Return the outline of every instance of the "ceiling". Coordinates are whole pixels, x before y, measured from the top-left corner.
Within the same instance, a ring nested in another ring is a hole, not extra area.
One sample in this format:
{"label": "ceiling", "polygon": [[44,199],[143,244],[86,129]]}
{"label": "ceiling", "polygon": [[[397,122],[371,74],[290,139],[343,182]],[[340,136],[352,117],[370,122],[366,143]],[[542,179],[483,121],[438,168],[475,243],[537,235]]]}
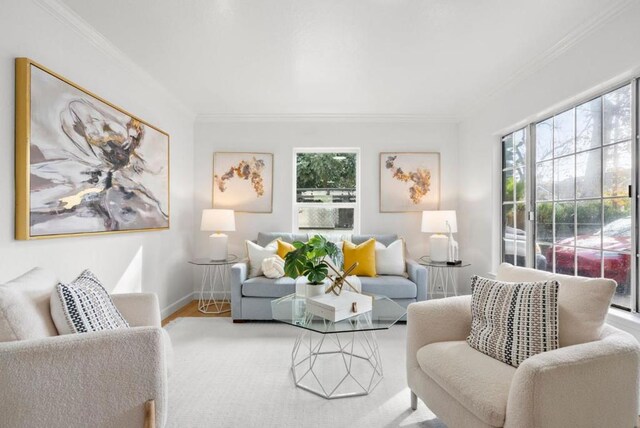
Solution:
{"label": "ceiling", "polygon": [[587,33],[629,1],[575,0],[194,0],[187,1],[162,0],[60,0],[201,117],[340,115],[414,116],[455,120],[493,94]]}

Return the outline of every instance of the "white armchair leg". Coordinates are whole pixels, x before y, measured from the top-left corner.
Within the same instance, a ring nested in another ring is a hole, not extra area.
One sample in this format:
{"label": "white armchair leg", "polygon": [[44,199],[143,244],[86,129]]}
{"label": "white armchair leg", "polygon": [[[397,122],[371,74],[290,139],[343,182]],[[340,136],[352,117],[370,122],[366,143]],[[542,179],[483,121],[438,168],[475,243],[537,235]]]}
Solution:
{"label": "white armchair leg", "polygon": [[417,410],[418,403],[417,399],[418,400],[417,396],[412,390],[411,392],[411,409],[415,411],[416,410]]}

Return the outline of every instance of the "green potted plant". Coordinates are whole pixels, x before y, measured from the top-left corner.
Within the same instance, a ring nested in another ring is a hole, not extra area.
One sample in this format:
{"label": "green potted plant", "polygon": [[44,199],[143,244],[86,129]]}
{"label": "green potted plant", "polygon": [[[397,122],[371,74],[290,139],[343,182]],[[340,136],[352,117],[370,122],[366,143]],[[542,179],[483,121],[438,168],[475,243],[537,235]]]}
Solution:
{"label": "green potted plant", "polygon": [[327,240],[326,238],[320,235],[315,235],[305,243],[297,241],[292,244],[296,249],[288,253],[285,257],[284,271],[287,276],[296,279],[302,276],[306,278],[306,296],[312,296],[324,293],[328,283],[329,267],[327,259],[330,259],[336,266],[341,263],[342,255],[336,244]]}

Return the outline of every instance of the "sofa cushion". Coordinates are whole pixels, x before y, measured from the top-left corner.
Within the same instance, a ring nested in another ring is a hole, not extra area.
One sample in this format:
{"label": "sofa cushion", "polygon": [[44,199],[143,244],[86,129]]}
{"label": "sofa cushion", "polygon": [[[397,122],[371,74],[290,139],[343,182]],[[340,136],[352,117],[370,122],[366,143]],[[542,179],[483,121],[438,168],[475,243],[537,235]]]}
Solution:
{"label": "sofa cushion", "polygon": [[376,272],[379,275],[406,275],[405,247],[404,240],[399,239],[386,246],[380,242],[376,241],[375,246]]}
{"label": "sofa cushion", "polygon": [[276,239],[277,245],[277,254],[280,258],[284,260],[285,259],[287,254],[290,252],[294,251],[296,249],[291,243],[285,242],[280,239]]}
{"label": "sofa cushion", "polygon": [[516,371],[514,367],[503,363],[471,348],[465,341],[451,341],[430,344],[423,347],[417,352],[417,360],[422,370],[450,395],[456,399],[460,404],[488,425],[499,427],[504,425],[506,413],[507,401],[512,379]]}
{"label": "sofa cushion", "polygon": [[245,245],[249,268],[248,275],[250,277],[263,276],[262,265],[264,259],[275,256],[277,252],[277,241],[273,241],[264,246],[252,242],[246,239]]}
{"label": "sofa cushion", "polygon": [[379,242],[388,247],[392,243],[398,239],[397,234],[371,234],[369,235],[352,235],[351,242],[357,245],[361,244],[365,242],[370,239],[375,239],[375,241]]}
{"label": "sofa cushion", "polygon": [[58,282],[56,275],[50,271],[40,268],[35,268],[3,285],[0,285],[0,342],[43,338],[59,335],[50,313],[50,296]]}
{"label": "sofa cushion", "polygon": [[265,258],[262,262],[261,266],[262,272],[265,277],[274,279],[281,278],[285,276],[284,268],[285,262],[282,258],[277,255]]}
{"label": "sofa cushion", "polygon": [[601,334],[612,298],[616,287],[616,282],[610,279],[577,277],[551,273],[539,270],[517,267],[504,263],[498,267],[496,279],[501,281],[518,282],[525,282],[555,280],[559,282],[558,299],[559,342],[560,347],[568,346],[598,340]]}
{"label": "sofa cushion", "polygon": [[417,296],[417,287],[415,283],[402,276],[385,275],[387,276],[369,277],[359,277],[362,288],[362,292],[372,294],[383,295],[393,299],[406,299],[404,298],[415,299]]}
{"label": "sofa cushion", "polygon": [[355,245],[348,241],[344,241],[342,248],[344,259],[344,269],[348,271],[354,264],[356,265],[354,269],[350,271],[350,274],[365,277],[376,277],[375,239],[371,239],[359,245]]}
{"label": "sofa cushion", "polygon": [[288,277],[284,277],[276,279],[272,279],[261,276],[247,279],[242,285],[242,295],[249,297],[263,297],[278,298],[295,292],[295,280]]}
{"label": "sofa cushion", "polygon": [[256,243],[263,248],[276,239],[280,239],[285,242],[290,243],[295,241],[299,241],[306,242],[308,239],[308,234],[304,233],[290,233],[268,232],[259,232]]}

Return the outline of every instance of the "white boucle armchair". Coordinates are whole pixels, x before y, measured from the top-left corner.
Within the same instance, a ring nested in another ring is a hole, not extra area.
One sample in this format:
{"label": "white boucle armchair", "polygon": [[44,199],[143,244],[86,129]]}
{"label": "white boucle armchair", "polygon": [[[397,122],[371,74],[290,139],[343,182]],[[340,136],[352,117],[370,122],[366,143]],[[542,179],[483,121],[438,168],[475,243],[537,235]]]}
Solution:
{"label": "white boucle armchair", "polygon": [[[639,344],[631,335],[607,325],[602,328],[598,339],[585,343],[563,346],[558,349],[533,356],[524,361],[517,369],[485,355],[468,346],[466,340],[471,328],[471,295],[411,304],[408,309],[407,328],[407,375],[412,408],[416,410],[419,397],[449,428],[464,427],[558,428],[575,427],[634,427],[637,421],[638,402]],[[534,272],[530,281],[540,280]]]}
{"label": "white boucle armchair", "polygon": [[73,426],[124,427],[163,426],[166,420],[167,398],[167,362],[171,357],[171,346],[167,333],[162,329],[158,301],[155,294],[145,293],[111,295],[114,302],[132,328],[126,329],[58,336],[48,313],[48,298],[57,280],[50,272],[37,268],[0,287],[0,427],[69,427]]}

